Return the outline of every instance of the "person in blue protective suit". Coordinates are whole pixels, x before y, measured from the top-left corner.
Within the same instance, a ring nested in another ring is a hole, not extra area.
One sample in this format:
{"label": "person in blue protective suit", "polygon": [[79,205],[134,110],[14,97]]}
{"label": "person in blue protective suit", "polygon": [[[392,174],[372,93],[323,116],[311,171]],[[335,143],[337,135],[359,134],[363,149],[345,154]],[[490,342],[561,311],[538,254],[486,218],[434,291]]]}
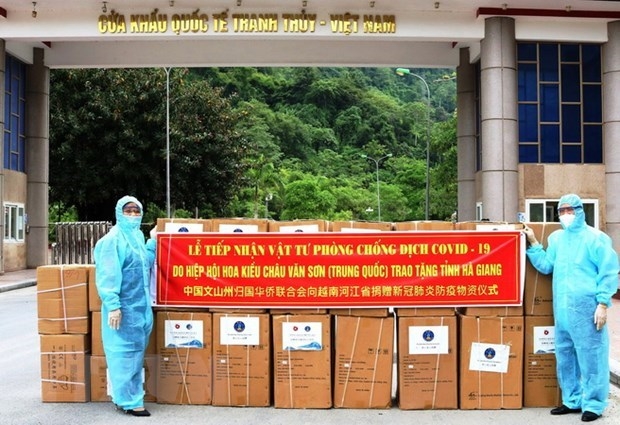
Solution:
{"label": "person in blue protective suit", "polygon": [[557,375],[562,395],[562,405],[551,410],[552,416],[573,413],[582,413],[581,420],[585,422],[594,421],[601,416],[607,404],[610,377],[609,360],[609,338],[606,324],[607,308],[611,306],[611,299],[618,287],[619,262],[610,237],[601,231],[587,225],[581,198],[574,194],[568,194],[561,197],[558,206],[558,213],[562,227],[549,235],[547,249],[538,242],[532,229],[526,226],[524,230],[529,246],[525,252],[532,265],[543,274],[552,273],[553,310],[555,326],[555,352],[557,364]]}
{"label": "person in blue protective suit", "polygon": [[96,243],[94,253],[97,291],[102,302],[102,337],[112,394],[112,400],[118,408],[134,416],[150,416],[144,405],[144,394],[142,374],[145,352],[153,326],[153,316],[149,290],[151,269],[154,263],[155,253],[155,229],[151,229],[151,237],[145,244],[145,237],[140,229],[143,213],[142,204],[133,196],[124,196],[117,202],[115,210],[116,223],[107,234]]}

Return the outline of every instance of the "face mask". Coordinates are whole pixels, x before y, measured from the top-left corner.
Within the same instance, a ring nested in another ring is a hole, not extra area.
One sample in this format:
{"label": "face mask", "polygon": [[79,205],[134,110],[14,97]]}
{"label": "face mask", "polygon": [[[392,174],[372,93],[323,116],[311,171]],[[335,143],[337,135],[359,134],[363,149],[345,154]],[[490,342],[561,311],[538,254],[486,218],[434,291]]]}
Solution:
{"label": "face mask", "polygon": [[141,224],[142,217],[140,216],[124,216],[123,219],[127,224],[129,228],[134,229],[139,229]]}
{"label": "face mask", "polygon": [[559,219],[562,225],[565,229],[569,228],[570,226],[573,222],[575,218],[575,215],[571,214],[564,214],[560,216]]}

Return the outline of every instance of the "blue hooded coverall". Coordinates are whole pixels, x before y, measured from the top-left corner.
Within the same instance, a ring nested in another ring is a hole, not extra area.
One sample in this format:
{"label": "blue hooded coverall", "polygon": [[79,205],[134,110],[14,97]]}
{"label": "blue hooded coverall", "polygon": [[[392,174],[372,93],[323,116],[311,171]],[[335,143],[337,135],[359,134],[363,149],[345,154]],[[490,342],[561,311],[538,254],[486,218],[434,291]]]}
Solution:
{"label": "blue hooded coverall", "polygon": [[[142,372],[145,352],[153,325],[153,316],[149,289],[151,269],[154,263],[155,253],[155,240],[151,239],[145,244],[145,238],[140,229],[142,215],[133,217],[124,215],[122,210],[124,205],[133,201],[143,212],[141,203],[135,197],[125,196],[117,202],[115,210],[116,223],[107,234],[98,241],[94,249],[94,257],[96,272],[96,286],[102,302],[102,338],[112,390],[112,400],[120,409],[129,410],[144,406],[144,393]],[[122,315],[119,329],[115,330],[108,325],[108,312],[121,308]]]}
{"label": "blue hooded coverall", "polygon": [[568,204],[574,208],[575,218],[570,227],[557,230],[550,234],[546,252],[540,244],[529,247],[526,252],[531,263],[540,273],[547,274],[552,272],[553,308],[555,327],[555,352],[557,364],[557,375],[562,394],[563,404],[572,409],[580,409],[601,415],[607,404],[610,377],[609,362],[609,339],[607,325],[597,332],[594,322],[594,313],[599,303],[611,307],[611,298],[618,290],[618,254],[614,251],[611,239],[604,233],[587,225],[581,199],[577,195],[569,194],[560,198],[559,207]]}

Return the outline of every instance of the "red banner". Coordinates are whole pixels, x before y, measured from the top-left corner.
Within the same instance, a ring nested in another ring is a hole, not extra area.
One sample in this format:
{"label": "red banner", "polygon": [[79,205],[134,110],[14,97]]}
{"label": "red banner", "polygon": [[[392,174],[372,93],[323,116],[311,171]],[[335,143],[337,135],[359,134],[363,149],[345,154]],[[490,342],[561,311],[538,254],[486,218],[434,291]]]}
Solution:
{"label": "red banner", "polygon": [[415,307],[498,306],[521,305],[525,260],[520,231],[456,231],[450,232],[300,233],[246,233],[158,234],[158,255],[157,304],[171,306],[285,308]]}

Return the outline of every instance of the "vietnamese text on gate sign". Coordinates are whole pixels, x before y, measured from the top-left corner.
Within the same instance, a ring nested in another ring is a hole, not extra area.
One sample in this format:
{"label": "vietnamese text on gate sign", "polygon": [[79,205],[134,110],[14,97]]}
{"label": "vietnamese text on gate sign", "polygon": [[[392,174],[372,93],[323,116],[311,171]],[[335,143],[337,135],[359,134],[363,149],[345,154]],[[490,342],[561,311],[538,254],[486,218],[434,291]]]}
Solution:
{"label": "vietnamese text on gate sign", "polygon": [[158,236],[158,305],[175,305],[282,307],[454,306],[465,305],[521,305],[523,255],[518,232],[384,232],[351,234],[347,233],[284,234],[274,233],[242,234],[167,234]]}

